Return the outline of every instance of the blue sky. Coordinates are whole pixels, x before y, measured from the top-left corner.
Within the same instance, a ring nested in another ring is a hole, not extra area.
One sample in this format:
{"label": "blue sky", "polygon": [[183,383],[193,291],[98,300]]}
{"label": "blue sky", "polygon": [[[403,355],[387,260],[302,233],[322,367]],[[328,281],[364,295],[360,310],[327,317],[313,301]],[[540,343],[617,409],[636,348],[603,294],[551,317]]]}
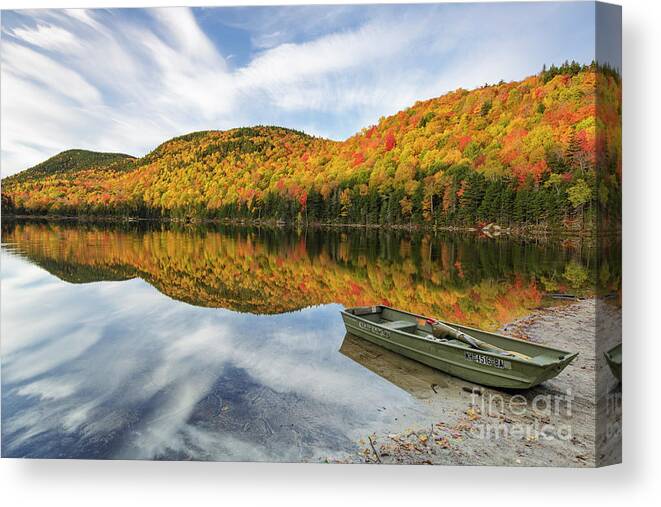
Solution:
{"label": "blue sky", "polygon": [[166,139],[195,130],[223,129],[256,124],[281,125],[340,140],[419,100],[437,96],[459,87],[470,88],[502,80],[515,80],[537,72],[543,64],[560,63],[566,59],[588,62],[595,58],[594,3],[554,2],[538,3],[295,6],[271,7],[3,11],[2,16],[2,135],[2,176],[13,174],[65,149],[78,148],[143,155]]}

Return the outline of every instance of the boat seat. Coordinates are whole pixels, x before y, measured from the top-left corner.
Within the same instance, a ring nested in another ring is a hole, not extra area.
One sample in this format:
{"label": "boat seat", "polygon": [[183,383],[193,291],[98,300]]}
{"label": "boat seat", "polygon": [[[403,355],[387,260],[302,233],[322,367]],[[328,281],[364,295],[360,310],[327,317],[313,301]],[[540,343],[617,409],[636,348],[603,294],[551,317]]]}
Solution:
{"label": "boat seat", "polygon": [[400,320],[398,321],[384,322],[382,325],[387,328],[395,330],[409,333],[413,333],[417,328],[417,324],[409,321]]}

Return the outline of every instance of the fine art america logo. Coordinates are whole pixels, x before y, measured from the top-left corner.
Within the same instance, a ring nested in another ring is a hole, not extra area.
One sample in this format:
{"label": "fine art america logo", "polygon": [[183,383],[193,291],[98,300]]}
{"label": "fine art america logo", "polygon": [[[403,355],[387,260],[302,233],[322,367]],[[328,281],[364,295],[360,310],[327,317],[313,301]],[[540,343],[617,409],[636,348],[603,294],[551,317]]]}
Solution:
{"label": "fine art america logo", "polygon": [[478,431],[479,438],[487,440],[496,440],[502,438],[512,438],[531,441],[544,440],[560,440],[569,441],[573,437],[571,424],[573,396],[570,389],[566,394],[541,394],[529,399],[520,393],[510,397],[498,394],[490,394],[482,396],[478,391],[474,391],[471,396],[471,407],[482,416]]}

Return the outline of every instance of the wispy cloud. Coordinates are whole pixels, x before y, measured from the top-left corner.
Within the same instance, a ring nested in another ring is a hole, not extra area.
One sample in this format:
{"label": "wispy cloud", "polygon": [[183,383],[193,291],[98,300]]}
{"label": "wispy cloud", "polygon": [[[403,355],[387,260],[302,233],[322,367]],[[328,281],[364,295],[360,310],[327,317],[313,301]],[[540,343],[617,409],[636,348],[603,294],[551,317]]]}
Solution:
{"label": "wispy cloud", "polygon": [[70,32],[65,29],[56,26],[44,24],[39,24],[33,29],[19,27],[9,32],[14,37],[35,46],[50,50],[60,51],[64,53],[71,51],[80,49],[80,41]]}
{"label": "wispy cloud", "polygon": [[[199,459],[297,459],[318,452],[336,436],[362,435],[368,426],[385,424],[393,415],[364,407],[387,407],[412,415],[423,409],[405,392],[337,352],[345,332],[336,305],[307,309],[294,315],[258,316],[185,305],[164,296],[142,280],[72,284],[65,283],[2,248],[2,309],[3,396],[22,408],[3,411],[3,452],[7,455],[30,453],[33,449],[41,456],[55,455],[54,448],[71,457],[102,451],[104,456],[139,459],[184,455]],[[40,307],[40,319],[36,322],[31,308]],[[77,436],[73,439],[62,438],[63,433]],[[329,323],[320,330],[319,322]],[[246,423],[255,425],[248,431]]]}
{"label": "wispy cloud", "polygon": [[53,94],[57,94],[70,99],[75,103],[93,107],[100,104],[102,100],[100,92],[85,79],[82,75],[59,63],[54,60],[26,47],[10,42],[5,42],[2,48],[2,69],[9,79],[20,80],[24,82],[34,82],[41,88]]}
{"label": "wispy cloud", "polygon": [[56,10],[3,12],[2,25],[2,175],[12,174],[62,150],[74,147],[144,154],[165,139],[194,130],[221,129],[253,124],[281,124],[340,140],[417,100],[436,96],[460,86],[469,87],[500,80],[518,78],[538,70],[542,64],[567,58],[590,60],[593,53],[593,33],[589,22],[590,4],[547,4],[275,7],[206,9],[169,8],[144,10]]}

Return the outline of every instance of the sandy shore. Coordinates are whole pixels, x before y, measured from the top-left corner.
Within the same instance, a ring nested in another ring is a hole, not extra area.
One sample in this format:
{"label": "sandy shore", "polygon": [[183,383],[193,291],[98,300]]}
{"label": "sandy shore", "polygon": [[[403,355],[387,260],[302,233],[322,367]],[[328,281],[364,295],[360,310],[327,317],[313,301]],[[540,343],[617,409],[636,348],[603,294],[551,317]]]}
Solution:
{"label": "sandy shore", "polygon": [[412,361],[404,360],[378,347],[361,344],[361,362],[386,378],[391,379],[413,396],[430,407],[431,420],[395,433],[366,435],[358,444],[360,450],[354,455],[329,461],[361,463],[482,465],[519,466],[566,466],[589,467],[595,465],[595,348],[594,339],[596,302],[592,298],[543,309],[501,328],[502,333],[580,353],[577,359],[558,376],[533,389],[521,392],[497,390],[476,385],[441,373]]}

